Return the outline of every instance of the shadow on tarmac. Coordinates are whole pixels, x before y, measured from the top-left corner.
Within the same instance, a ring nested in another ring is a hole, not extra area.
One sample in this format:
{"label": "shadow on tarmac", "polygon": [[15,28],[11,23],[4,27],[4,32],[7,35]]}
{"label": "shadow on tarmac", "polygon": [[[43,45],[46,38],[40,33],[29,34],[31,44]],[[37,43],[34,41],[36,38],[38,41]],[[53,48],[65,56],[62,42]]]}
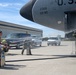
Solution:
{"label": "shadow on tarmac", "polygon": [[76,58],[76,55],[51,55],[54,56],[63,57],[68,58],[66,57],[70,58],[68,57],[75,58]]}
{"label": "shadow on tarmac", "polygon": [[9,53],[5,56],[11,56],[20,55],[22,54],[19,54]]}
{"label": "shadow on tarmac", "polygon": [[67,45],[59,45],[62,46],[69,46]]}
{"label": "shadow on tarmac", "polygon": [[57,45],[48,45],[51,46],[59,47],[64,46],[69,46],[67,45],[63,45],[57,46],[59,45],[55,46]]}
{"label": "shadow on tarmac", "polygon": [[4,67],[0,67],[0,69],[12,70],[19,70],[19,68],[22,68],[26,66],[24,65],[15,65],[9,64],[5,64]]}
{"label": "shadow on tarmac", "polygon": [[[5,62],[15,62],[28,61],[32,61],[45,60],[49,60],[56,59],[67,58],[71,58],[69,57],[74,58],[76,58],[76,55],[48,55],[51,56],[55,56],[53,57],[49,58],[51,57],[47,58],[38,58],[32,59],[28,59],[16,60],[11,60]],[[32,55],[35,56],[37,55]],[[38,56],[39,56],[39,55],[38,54]],[[42,54],[42,56],[43,56],[43,55]],[[46,55],[45,54],[45,56],[46,56]]]}

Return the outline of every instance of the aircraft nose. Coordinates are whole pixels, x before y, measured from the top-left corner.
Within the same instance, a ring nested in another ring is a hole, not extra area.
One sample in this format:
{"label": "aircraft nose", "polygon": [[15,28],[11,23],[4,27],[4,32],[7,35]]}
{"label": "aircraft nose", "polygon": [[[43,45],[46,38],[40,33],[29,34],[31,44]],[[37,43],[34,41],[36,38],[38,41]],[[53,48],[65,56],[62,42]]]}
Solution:
{"label": "aircraft nose", "polygon": [[32,10],[34,4],[36,0],[30,0],[30,2],[23,6],[20,11],[20,15],[29,20],[33,21]]}

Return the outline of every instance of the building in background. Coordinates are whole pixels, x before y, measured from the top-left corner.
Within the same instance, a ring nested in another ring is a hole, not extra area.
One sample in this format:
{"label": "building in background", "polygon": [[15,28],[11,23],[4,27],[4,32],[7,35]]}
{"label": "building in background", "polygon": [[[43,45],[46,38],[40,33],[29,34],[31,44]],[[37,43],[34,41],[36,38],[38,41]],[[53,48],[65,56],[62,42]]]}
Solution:
{"label": "building in background", "polygon": [[23,32],[21,33],[25,32],[23,33],[28,33],[32,35],[37,35],[35,36],[42,37],[43,35],[43,31],[39,29],[34,28],[21,25],[10,23],[2,21],[0,21],[0,29],[3,33],[3,36],[1,37],[5,38],[8,34],[18,32]]}

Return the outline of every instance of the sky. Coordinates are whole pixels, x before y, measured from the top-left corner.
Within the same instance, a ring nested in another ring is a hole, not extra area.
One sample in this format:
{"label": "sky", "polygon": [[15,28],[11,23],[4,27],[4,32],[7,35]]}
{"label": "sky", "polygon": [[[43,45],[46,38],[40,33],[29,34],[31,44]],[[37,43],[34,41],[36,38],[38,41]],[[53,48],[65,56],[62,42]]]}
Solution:
{"label": "sky", "polygon": [[26,3],[30,1],[28,0],[0,0],[0,21],[3,21],[12,23],[21,25],[35,28],[43,30],[43,37],[48,37],[60,35],[61,35],[63,38],[65,34],[64,33],[64,32],[57,30],[47,27],[41,25],[30,21],[22,17],[19,13],[20,10],[22,6],[26,4]]}

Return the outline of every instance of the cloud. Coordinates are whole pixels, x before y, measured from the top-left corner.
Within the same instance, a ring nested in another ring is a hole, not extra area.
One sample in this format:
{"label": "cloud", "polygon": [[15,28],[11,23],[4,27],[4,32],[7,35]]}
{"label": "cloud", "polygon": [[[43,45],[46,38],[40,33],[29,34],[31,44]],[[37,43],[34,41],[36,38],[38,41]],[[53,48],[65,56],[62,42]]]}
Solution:
{"label": "cloud", "polygon": [[22,6],[24,4],[20,3],[0,3],[0,7],[4,7],[15,6]]}
{"label": "cloud", "polygon": [[7,7],[8,5],[9,4],[0,3],[0,7]]}

